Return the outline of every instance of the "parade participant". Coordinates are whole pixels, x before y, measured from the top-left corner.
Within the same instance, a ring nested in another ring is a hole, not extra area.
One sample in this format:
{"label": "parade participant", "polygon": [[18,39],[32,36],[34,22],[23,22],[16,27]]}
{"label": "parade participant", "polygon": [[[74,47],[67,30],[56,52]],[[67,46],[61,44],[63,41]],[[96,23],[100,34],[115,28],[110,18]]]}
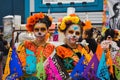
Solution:
{"label": "parade participant", "polygon": [[48,32],[48,28],[51,26],[52,22],[52,18],[43,13],[38,13],[36,14],[35,14],[31,16],[27,19],[26,29],[30,32],[33,32],[35,37],[35,39],[33,40],[25,40],[23,43],[18,46],[17,52],[20,60],[22,64],[22,66],[24,73],[23,79],[32,79],[36,80],[40,79],[41,80],[41,79],[45,80],[46,79],[45,72],[44,68],[42,63],[51,55],[54,50],[54,48],[55,46],[49,43],[47,43],[47,41],[46,37]]}
{"label": "parade participant", "polygon": [[[59,27],[61,29],[59,30],[63,32],[65,37],[64,44],[57,47],[56,48],[56,52],[59,57],[64,65],[64,67],[68,73],[71,73],[73,69],[78,62],[80,58],[81,58],[84,54],[86,59],[89,63],[90,58],[91,59],[90,55],[87,54],[88,52],[82,47],[84,46],[81,46],[78,42],[79,39],[82,33],[83,22],[81,21],[79,17],[75,14],[70,14],[69,16],[65,16],[62,21]],[[83,51],[83,49],[84,49],[86,53],[85,55],[82,51]]]}

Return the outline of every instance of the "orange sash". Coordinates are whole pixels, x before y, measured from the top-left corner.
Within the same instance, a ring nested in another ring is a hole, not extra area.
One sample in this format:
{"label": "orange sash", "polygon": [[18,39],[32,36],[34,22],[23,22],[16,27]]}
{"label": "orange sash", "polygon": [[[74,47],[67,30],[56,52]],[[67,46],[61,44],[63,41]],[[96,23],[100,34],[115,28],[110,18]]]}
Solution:
{"label": "orange sash", "polygon": [[113,64],[112,59],[110,54],[110,50],[108,50],[106,54],[106,60],[107,58],[106,63],[110,68],[109,67],[109,71],[113,76]]}
{"label": "orange sash", "polygon": [[96,54],[99,61],[100,61],[102,55],[103,49],[102,49],[100,44],[99,43],[96,50]]}

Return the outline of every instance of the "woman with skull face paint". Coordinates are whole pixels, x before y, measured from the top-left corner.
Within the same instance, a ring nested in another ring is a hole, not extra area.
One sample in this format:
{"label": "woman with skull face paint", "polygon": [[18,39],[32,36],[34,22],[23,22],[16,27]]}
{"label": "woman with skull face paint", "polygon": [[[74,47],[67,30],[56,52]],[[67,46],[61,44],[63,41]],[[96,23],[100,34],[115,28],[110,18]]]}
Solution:
{"label": "woman with skull face paint", "polygon": [[[42,63],[51,55],[54,50],[55,46],[49,43],[47,43],[46,38],[46,37],[48,33],[48,29],[51,25],[52,23],[52,19],[51,17],[46,15],[47,14],[40,13],[36,13],[38,14],[35,14],[31,16],[27,19],[26,29],[29,31],[34,33],[35,39],[30,41],[28,40],[23,42],[25,43],[21,44],[20,44],[17,50],[18,56],[22,64],[23,70],[25,72],[24,77],[24,79],[33,79],[34,77],[34,80],[38,80],[38,77],[41,80],[41,76],[43,80],[45,80],[44,73],[42,74],[41,72],[39,75],[39,73],[41,69],[43,73],[42,66],[39,65],[41,61],[43,61]],[[36,76],[37,74],[37,78]]]}
{"label": "woman with skull face paint", "polygon": [[[78,41],[80,37],[82,32],[82,28],[84,24],[83,23],[80,19],[76,14],[70,14],[69,16],[65,16],[62,21],[59,27],[60,28],[60,32],[61,31],[64,33],[65,37],[64,44],[57,47],[56,48],[56,52],[59,57],[61,61],[64,65],[65,68],[68,73],[71,73],[74,67],[75,67],[79,60],[83,55],[87,55],[88,54],[85,54],[81,51],[84,49],[85,51],[84,47],[79,44]],[[88,57],[89,55],[89,60],[90,58],[89,54],[88,56],[85,56],[87,62],[88,61],[89,63]],[[88,53],[87,51],[86,53]]]}

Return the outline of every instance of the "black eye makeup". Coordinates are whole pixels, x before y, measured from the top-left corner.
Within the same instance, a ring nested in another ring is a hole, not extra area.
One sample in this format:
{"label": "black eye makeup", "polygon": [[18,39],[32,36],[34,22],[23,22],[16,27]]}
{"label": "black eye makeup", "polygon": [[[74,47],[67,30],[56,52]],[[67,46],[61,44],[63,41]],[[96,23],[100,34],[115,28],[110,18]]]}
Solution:
{"label": "black eye makeup", "polygon": [[42,31],[40,32],[45,32],[47,29],[43,27],[39,28],[34,28],[34,31],[37,32]]}
{"label": "black eye makeup", "polygon": [[74,34],[75,32],[75,35],[80,35],[80,32],[79,31],[69,30],[68,33],[70,34]]}

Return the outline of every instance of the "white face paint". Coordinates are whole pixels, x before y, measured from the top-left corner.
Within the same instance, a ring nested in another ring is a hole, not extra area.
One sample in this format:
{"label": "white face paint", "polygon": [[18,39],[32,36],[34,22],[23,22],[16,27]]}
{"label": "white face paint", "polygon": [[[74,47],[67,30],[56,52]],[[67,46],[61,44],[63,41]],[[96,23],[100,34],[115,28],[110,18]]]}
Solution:
{"label": "white face paint", "polygon": [[80,27],[77,25],[74,24],[70,26],[67,30],[65,34],[65,36],[70,43],[76,43],[78,40],[80,36]]}
{"label": "white face paint", "polygon": [[41,38],[45,36],[45,33],[38,31],[40,32],[34,32],[35,37],[41,37]]}
{"label": "white face paint", "polygon": [[36,38],[40,39],[44,39],[46,34],[47,34],[47,28],[45,24],[43,23],[37,23],[34,28],[34,34]]}

